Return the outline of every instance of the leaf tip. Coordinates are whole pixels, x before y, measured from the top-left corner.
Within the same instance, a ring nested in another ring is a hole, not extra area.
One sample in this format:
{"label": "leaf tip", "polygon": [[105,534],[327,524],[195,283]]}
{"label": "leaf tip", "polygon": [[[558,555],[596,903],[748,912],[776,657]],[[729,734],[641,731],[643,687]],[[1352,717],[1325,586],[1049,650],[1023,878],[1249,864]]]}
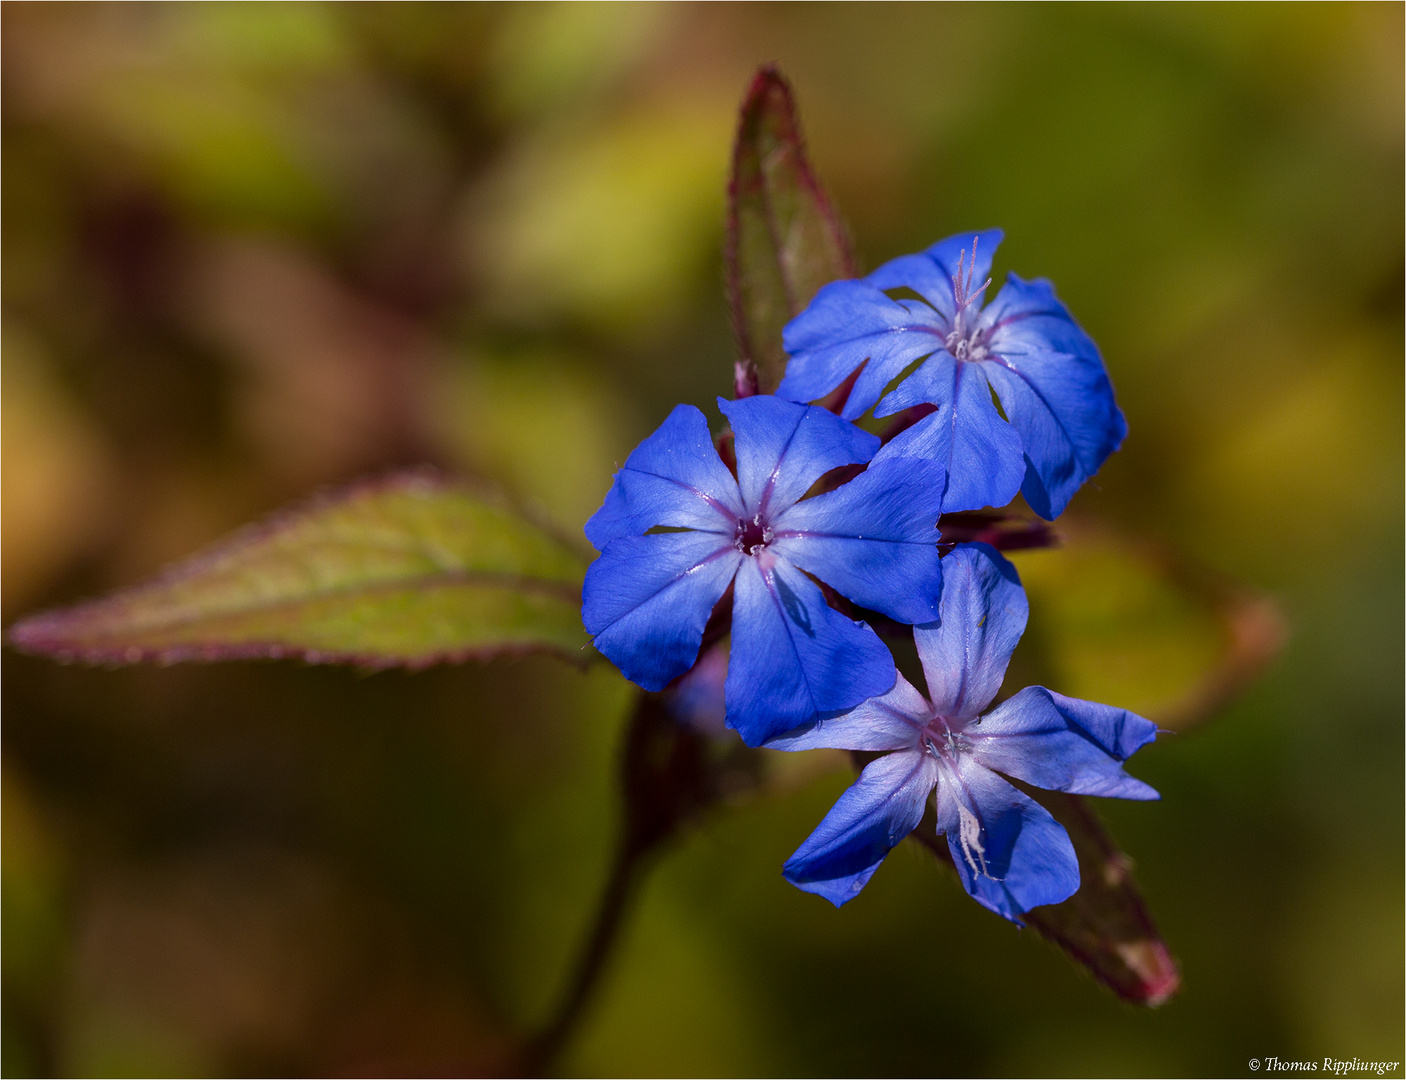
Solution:
{"label": "leaf tip", "polygon": [[64,632],[61,612],[45,612],[19,620],[5,632],[4,639],[12,647],[25,654],[48,657],[62,663],[71,663],[83,659],[81,652]]}
{"label": "leaf tip", "polygon": [[[740,107],[729,180],[725,254],[725,285],[736,340],[744,365],[749,365],[760,392],[773,392],[787,364],[781,330],[825,282],[857,275],[848,231],[824,192],[807,156],[794,94],[789,82],[774,62],[762,65],[753,77]],[[738,380],[739,396],[751,384]]]}
{"label": "leaf tip", "polygon": [[1129,969],[1139,977],[1138,999],[1141,1004],[1154,1008],[1164,1004],[1174,996],[1180,988],[1181,978],[1175,961],[1164,942],[1156,938],[1148,938],[1140,940],[1122,943],[1117,946],[1117,952]]}
{"label": "leaf tip", "polygon": [[742,399],[760,393],[758,372],[754,363],[749,359],[734,361],[734,394],[736,399]]}

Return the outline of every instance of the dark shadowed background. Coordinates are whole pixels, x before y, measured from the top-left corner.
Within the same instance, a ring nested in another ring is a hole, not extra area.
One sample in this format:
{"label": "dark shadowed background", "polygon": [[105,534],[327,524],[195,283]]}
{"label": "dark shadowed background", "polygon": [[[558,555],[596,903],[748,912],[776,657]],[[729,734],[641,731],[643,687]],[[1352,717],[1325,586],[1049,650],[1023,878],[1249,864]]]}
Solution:
{"label": "dark shadowed background", "polygon": [[[606,981],[561,1067],[592,1075],[1248,1075],[1248,1058],[1403,1058],[1402,584],[1403,8],[1399,5],[206,5],[6,4],[3,10],[3,618],[130,585],[230,529],[330,484],[422,460],[492,479],[575,531],[602,498],[615,465],[679,400],[704,405],[729,389],[733,351],[720,281],[724,187],[735,108],[756,65],[775,59],[794,81],[814,161],[851,225],[865,268],[964,228],[1005,227],[996,271],[1048,276],[1103,350],[1132,434],[1072,506],[1066,549],[1018,557],[1036,613],[1016,670],[1061,690],[1155,713],[1193,684],[1217,647],[1214,625],[1128,554],[1149,544],[1275,597],[1290,639],[1266,677],[1210,724],[1145,750],[1131,770],[1162,790],[1162,803],[1102,806],[1183,969],[1183,993],[1155,1012],[1121,1004],[1047,945],[978,908],[925,852],[902,845],[858,900],[841,911],[784,883],[778,869],[849,779],[830,757],[796,761],[771,790],[718,810],[665,855],[644,891]],[[605,663],[582,674],[547,658],[379,675],[277,662],[109,671],[67,666],[4,654],[3,1072],[7,1075],[491,1073],[513,1036],[539,1022],[558,988],[603,876],[618,814],[611,772],[631,691]]]}

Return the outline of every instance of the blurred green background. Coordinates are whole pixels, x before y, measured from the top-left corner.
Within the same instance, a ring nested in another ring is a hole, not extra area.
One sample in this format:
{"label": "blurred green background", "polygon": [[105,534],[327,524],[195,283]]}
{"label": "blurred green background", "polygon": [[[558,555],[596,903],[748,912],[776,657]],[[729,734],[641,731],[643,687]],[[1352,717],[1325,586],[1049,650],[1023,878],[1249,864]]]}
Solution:
{"label": "blurred green background", "polygon": [[[5,620],[135,582],[230,529],[327,484],[421,460],[492,478],[574,530],[600,501],[615,465],[675,404],[728,392],[733,354],[721,285],[723,192],[735,110],[754,67],[775,59],[794,80],[813,156],[870,267],[962,228],[1005,227],[996,271],[1048,276],[1104,350],[1132,435],[1074,503],[1069,548],[1021,557],[1037,612],[1017,666],[1058,688],[1154,713],[1188,689],[1216,651],[1215,628],[1129,553],[1126,538],[1163,547],[1277,597],[1291,633],[1279,662],[1210,726],[1159,741],[1134,763],[1164,802],[1103,807],[1183,968],[1184,992],[1157,1012],[1122,1005],[1040,940],[982,911],[926,853],[902,845],[859,900],[840,911],[785,884],[778,868],[848,781],[823,755],[766,793],[718,810],[661,859],[563,1070],[595,1075],[1247,1075],[1248,1058],[1403,1058],[1402,686],[1403,12],[1401,5],[207,5],[6,4],[3,9],[3,611]],[[546,659],[376,675],[277,663],[111,671],[66,667],[4,653],[3,1073],[10,1075],[490,1073],[551,1004],[602,880],[617,819],[612,770],[631,691],[606,664],[583,675]]]}

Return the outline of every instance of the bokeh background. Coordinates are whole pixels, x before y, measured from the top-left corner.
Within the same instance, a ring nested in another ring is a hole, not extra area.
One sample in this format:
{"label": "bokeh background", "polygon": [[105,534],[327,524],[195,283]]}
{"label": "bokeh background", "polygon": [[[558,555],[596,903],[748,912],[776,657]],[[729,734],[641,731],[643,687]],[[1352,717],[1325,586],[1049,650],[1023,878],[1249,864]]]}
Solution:
{"label": "bokeh background", "polygon": [[[1037,612],[1019,667],[1059,689],[1157,713],[1215,659],[1214,622],[1130,554],[1147,543],[1275,597],[1291,633],[1278,663],[1214,722],[1143,751],[1133,770],[1163,791],[1163,803],[1102,806],[1184,971],[1184,992],[1156,1012],[1121,1004],[1047,945],[979,909],[926,853],[901,846],[859,900],[840,911],[785,884],[778,868],[848,780],[827,758],[710,815],[660,859],[562,1070],[595,1075],[1242,1075],[1251,1056],[1403,1058],[1402,686],[1403,12],[1401,5],[208,4],[3,6],[3,618],[128,586],[227,531],[328,484],[422,460],[492,479],[575,530],[602,497],[616,462],[676,404],[728,392],[733,352],[721,285],[723,193],[735,108],[756,65],[775,59],[794,80],[814,157],[868,267],[963,228],[1004,226],[997,271],[1049,276],[1104,350],[1132,435],[1073,505],[1068,548],[1021,557]],[[612,772],[631,691],[606,664],[582,674],[546,659],[374,675],[281,663],[115,670],[64,667],[4,653],[3,1071],[8,1075],[491,1073],[551,1005],[602,881],[618,817]]]}

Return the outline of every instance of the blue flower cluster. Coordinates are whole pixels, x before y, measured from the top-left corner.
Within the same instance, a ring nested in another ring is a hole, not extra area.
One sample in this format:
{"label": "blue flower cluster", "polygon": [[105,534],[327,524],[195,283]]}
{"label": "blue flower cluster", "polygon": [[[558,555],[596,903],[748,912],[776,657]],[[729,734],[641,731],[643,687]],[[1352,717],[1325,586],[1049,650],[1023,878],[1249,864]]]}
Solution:
{"label": "blue flower cluster", "polygon": [[[1123,439],[1126,429],[1098,350],[1043,281],[1010,280],[989,305],[981,305],[1000,231],[957,235],[858,279],[830,283],[784,330],[789,365],[777,393],[717,403],[731,427],[733,462],[725,461],[701,411],[681,404],[627,459],[585,534],[601,555],[586,575],[582,618],[598,649],[647,691],[687,685],[707,632],[731,623],[723,689],[726,724],[749,744],[789,750],[823,747],[879,753],[784,867],[786,879],[839,905],[858,894],[890,849],[917,826],[931,798],[965,889],[984,906],[1016,921],[1031,907],[1062,901],[1079,888],[1078,864],[1069,836],[1046,810],[998,774],[1044,789],[1136,799],[1157,798],[1155,791],[1124,773],[1121,762],[1156,736],[1154,724],[1124,711],[1030,686],[988,712],[1027,618],[1027,602],[1014,567],[991,546],[968,542],[940,555],[940,514],[1007,504],[1019,490],[1037,514],[1052,520]],[[928,688],[926,697],[903,677],[864,613],[910,626]],[[909,409],[918,419],[886,443],[852,423],[872,408],[878,417]],[[837,413],[810,404],[850,382]]]}
{"label": "blue flower cluster", "polygon": [[[948,468],[949,487],[943,508],[948,512],[1006,505],[1019,489],[1034,512],[1051,521],[1060,514],[1074,493],[1121,443],[1127,430],[1097,347],[1061,304],[1048,280],[1025,281],[1013,274],[989,306],[980,306],[1001,230],[951,236],[920,254],[894,259],[863,279],[831,282],[785,330],[784,342],[791,359],[778,394],[796,401],[824,396],[860,369],[841,415],[853,421],[876,403],[879,418],[921,403],[938,406],[936,412],[901,437],[906,452],[935,458]],[[883,389],[910,364],[925,357],[922,364],[886,396]],[[923,300],[890,298],[889,293],[902,290],[918,294]],[[1004,419],[994,406],[993,393],[999,398]]]}

